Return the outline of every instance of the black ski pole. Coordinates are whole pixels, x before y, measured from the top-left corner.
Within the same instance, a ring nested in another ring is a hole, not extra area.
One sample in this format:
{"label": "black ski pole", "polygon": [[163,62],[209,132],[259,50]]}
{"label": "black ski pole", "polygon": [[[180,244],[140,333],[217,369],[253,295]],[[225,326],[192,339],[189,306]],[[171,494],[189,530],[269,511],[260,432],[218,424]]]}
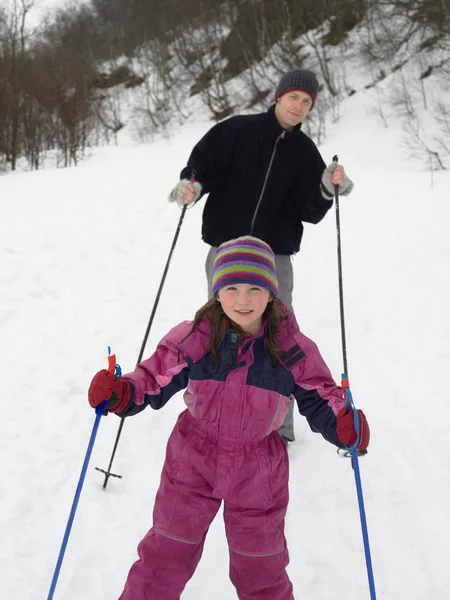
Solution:
{"label": "black ski pole", "polygon": [[[344,372],[348,375],[347,355],[346,346],[346,336],[345,327],[344,306],[343,282],[342,265],[341,236],[340,222],[339,201],[339,185],[334,186],[335,191],[334,198],[335,198],[336,218],[337,240],[338,271],[339,283],[339,292],[340,314],[341,333],[343,360]],[[336,154],[333,158],[333,162],[338,163],[338,157]]]}
{"label": "black ski pole", "polygon": [[[184,204],[180,217],[169,255],[165,267],[153,307],[147,327],[139,353],[137,360],[136,365],[141,362],[147,341],[153,322],[170,264],[171,259],[176,245],[188,204]],[[122,476],[111,472],[112,465],[114,460],[119,441],[122,431],[125,419],[121,417],[110,460],[107,470],[96,467],[94,468],[105,475],[103,486],[104,490],[108,484],[109,477],[121,478]]]}
{"label": "black ski pole", "polygon": [[[347,394],[347,388],[350,396],[349,385],[346,340],[344,305],[343,277],[341,239],[340,213],[339,200],[339,185],[334,185],[334,196],[336,212],[337,255],[338,261],[339,296],[340,316],[341,334],[343,361],[343,372],[342,379],[344,390]],[[367,454],[367,450],[357,450],[356,453],[359,456]],[[334,155],[332,161],[338,164],[338,156]],[[346,457],[351,454],[349,450],[345,452]]]}
{"label": "black ski pole", "polygon": [[[340,307],[341,331],[343,358],[344,372],[342,375],[342,385],[345,395],[346,404],[349,409],[353,411],[355,428],[357,435],[357,439],[353,446],[350,447],[347,452],[350,452],[355,479],[360,517],[368,580],[370,596],[371,600],[376,600],[376,594],[369,539],[363,494],[358,457],[367,453],[367,450],[357,451],[357,445],[359,437],[359,418],[353,400],[349,384],[345,332],[344,307],[342,264],[341,239],[339,204],[339,185],[334,185],[335,192],[334,196],[336,209],[337,245]],[[333,156],[333,162],[338,163],[338,155]]]}

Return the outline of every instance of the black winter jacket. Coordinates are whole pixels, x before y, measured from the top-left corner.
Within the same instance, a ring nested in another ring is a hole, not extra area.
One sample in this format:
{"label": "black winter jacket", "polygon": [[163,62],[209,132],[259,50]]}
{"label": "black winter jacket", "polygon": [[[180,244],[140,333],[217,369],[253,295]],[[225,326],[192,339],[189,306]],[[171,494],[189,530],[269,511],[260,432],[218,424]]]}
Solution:
{"label": "black winter jacket", "polygon": [[202,195],[209,193],[203,213],[202,239],[211,246],[217,246],[226,241],[244,235],[253,235],[267,242],[276,254],[293,254],[299,250],[303,229],[302,222],[319,223],[333,203],[324,199],[320,190],[321,178],[325,165],[314,142],[300,130],[300,126],[292,131],[286,131],[278,124],[273,105],[266,113],[232,117],[212,127],[193,149],[186,168],[181,173],[181,178],[194,178],[202,184]]}

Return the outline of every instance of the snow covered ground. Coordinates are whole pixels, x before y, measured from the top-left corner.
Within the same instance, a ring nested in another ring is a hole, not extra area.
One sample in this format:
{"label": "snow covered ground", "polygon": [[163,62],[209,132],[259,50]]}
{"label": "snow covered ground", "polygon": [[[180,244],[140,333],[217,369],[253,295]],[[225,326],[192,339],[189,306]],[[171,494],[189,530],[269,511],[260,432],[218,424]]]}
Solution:
{"label": "snow covered ground", "polygon": [[[134,367],[180,214],[166,199],[194,143],[210,125],[205,119],[181,129],[175,137],[144,146],[122,145],[99,149],[76,169],[11,174],[0,179],[0,360],[1,370],[0,599],[31,600],[46,599],[95,415],[85,397],[93,373],[104,367],[109,344],[126,372]],[[356,405],[365,410],[373,432],[369,454],[360,461],[378,598],[393,600],[448,600],[450,587],[449,506],[450,478],[450,366],[450,234],[450,174],[428,174],[402,157],[396,128],[385,130],[369,113],[369,93],[348,99],[340,123],[330,127],[326,144],[320,148],[326,162],[337,152],[357,186],[350,197],[341,200],[344,285],[350,382]],[[123,476],[102,489],[103,478],[93,467],[107,467],[119,421],[113,414],[102,420],[55,595],[57,600],[113,600],[119,597],[139,540],[148,530],[166,442],[183,402],[179,394],[160,412],[147,411],[126,421],[113,470]],[[291,503],[286,521],[291,558],[289,570],[298,599],[361,600],[369,596],[352,466],[296,415],[297,442],[291,446]],[[334,208],[318,226],[307,226],[301,253],[295,259],[295,309],[302,330],[317,343],[337,380],[342,370]],[[145,353],[148,357],[162,335],[180,320],[189,319],[206,298],[203,264],[208,249],[200,239],[201,204],[187,212]],[[182,597],[188,600],[226,600],[236,597],[228,578],[228,558],[222,520],[218,517],[210,530],[202,562]]]}

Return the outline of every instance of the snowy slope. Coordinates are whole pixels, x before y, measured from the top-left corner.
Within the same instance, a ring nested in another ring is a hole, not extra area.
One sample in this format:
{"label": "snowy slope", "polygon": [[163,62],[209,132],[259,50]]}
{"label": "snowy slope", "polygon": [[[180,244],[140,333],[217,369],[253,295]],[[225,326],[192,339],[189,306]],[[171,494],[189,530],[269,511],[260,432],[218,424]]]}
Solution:
{"label": "snowy slope", "polygon": [[[91,159],[75,169],[12,174],[0,179],[0,335],[1,393],[0,450],[2,473],[0,491],[0,599],[39,600],[46,598],[94,418],[85,396],[92,375],[106,364],[106,346],[111,345],[125,371],[133,369],[181,212],[165,200],[193,144],[210,125],[204,120],[184,128],[175,137],[148,145],[97,149]],[[327,143],[321,150],[326,161],[337,152],[356,184],[353,195],[341,200],[345,305],[350,378],[355,403],[366,411],[372,430],[372,445],[361,466],[378,597],[393,600],[447,600],[450,587],[449,561],[450,419],[448,408],[450,327],[448,316],[450,297],[449,174],[436,173],[432,187],[430,175],[401,158],[396,129],[385,130],[370,116],[364,95],[348,99],[340,123],[329,128]],[[119,420],[113,416],[103,418],[54,599],[112,600],[119,597],[126,575],[136,556],[137,543],[151,525],[151,514],[167,437],[183,404],[180,394],[161,412],[147,412],[126,421],[114,468],[124,479],[111,479],[106,491],[102,490],[103,479],[93,466],[107,467]],[[297,598],[328,600],[369,598],[352,466],[297,416],[297,441],[291,448],[291,502],[286,525],[291,558],[289,570]],[[302,252],[295,259],[295,309],[301,327],[317,343],[337,380],[342,368],[337,279],[335,216],[332,210],[320,225],[306,227]],[[145,355],[172,325],[191,316],[206,298],[203,264],[207,249],[200,239],[201,205],[187,212]],[[228,578],[228,555],[220,516],[211,528],[201,565],[182,598],[227,600],[236,596]]]}

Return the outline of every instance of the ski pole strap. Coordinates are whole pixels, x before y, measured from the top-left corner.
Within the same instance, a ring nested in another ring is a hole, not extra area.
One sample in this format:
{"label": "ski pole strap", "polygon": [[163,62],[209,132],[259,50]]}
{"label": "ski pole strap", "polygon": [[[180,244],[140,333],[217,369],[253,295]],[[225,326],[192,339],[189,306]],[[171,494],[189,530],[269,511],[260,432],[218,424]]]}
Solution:
{"label": "ski pole strap", "polygon": [[346,406],[350,411],[353,411],[354,423],[356,434],[357,434],[355,443],[351,446],[347,446],[349,451],[356,450],[359,442],[360,433],[359,420],[358,414],[354,404],[350,387],[348,376],[344,372],[341,376],[341,385],[344,391]]}

